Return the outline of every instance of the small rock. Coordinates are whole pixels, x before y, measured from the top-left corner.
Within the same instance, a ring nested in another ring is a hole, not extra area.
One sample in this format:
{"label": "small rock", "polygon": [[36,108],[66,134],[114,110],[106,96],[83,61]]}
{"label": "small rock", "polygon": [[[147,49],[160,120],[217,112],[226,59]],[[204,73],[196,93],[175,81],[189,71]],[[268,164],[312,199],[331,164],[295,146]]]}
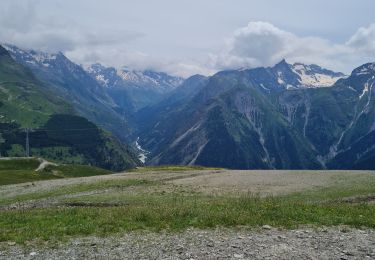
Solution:
{"label": "small rock", "polygon": [[17,242],[11,241],[7,243],[9,246],[13,246],[17,244],[15,243]]}
{"label": "small rock", "polygon": [[32,252],[28,255],[32,256],[36,256],[37,254],[37,252]]}
{"label": "small rock", "polygon": [[234,258],[240,259],[244,258],[244,255],[242,254],[234,254]]}
{"label": "small rock", "polygon": [[184,246],[180,245],[179,244],[176,248],[176,251],[180,254],[182,254],[184,250]]}
{"label": "small rock", "polygon": [[266,230],[270,230],[273,228],[271,226],[267,225],[263,225],[262,228]]}

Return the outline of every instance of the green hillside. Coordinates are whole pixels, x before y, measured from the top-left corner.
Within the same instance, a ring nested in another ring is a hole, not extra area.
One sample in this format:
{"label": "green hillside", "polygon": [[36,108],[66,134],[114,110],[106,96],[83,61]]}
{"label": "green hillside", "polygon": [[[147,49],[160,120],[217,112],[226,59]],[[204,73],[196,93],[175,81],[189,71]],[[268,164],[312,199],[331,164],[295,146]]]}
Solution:
{"label": "green hillside", "polygon": [[41,161],[35,158],[22,158],[18,159],[0,159],[0,185],[4,185],[44,180],[63,178],[72,177],[82,177],[98,175],[110,174],[110,171],[99,168],[82,165],[59,165],[55,166],[51,165],[40,171],[36,171],[41,162]]}
{"label": "green hillside", "polygon": [[66,163],[87,164],[96,166],[116,171],[134,167],[140,163],[130,149],[119,142],[110,134],[102,130],[84,118],[75,115],[75,112],[69,103],[57,97],[39,82],[29,70],[14,61],[5,49],[0,46],[0,150],[1,156],[24,156],[26,139],[25,128],[30,128],[29,139],[31,150],[31,155],[38,156]]}

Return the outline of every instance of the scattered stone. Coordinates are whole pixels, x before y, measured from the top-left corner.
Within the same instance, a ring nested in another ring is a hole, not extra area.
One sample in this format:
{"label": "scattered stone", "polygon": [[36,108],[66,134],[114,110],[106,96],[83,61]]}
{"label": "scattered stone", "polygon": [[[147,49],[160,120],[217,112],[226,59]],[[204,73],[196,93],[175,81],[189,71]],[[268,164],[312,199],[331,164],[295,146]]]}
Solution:
{"label": "scattered stone", "polygon": [[9,246],[13,246],[17,244],[15,243],[17,242],[11,241],[7,243]]}
{"label": "scattered stone", "polygon": [[183,245],[177,245],[176,250],[179,254],[182,254],[184,250],[185,249]]}
{"label": "scattered stone", "polygon": [[273,228],[271,226],[267,225],[263,225],[262,228],[266,230],[270,230]]}
{"label": "scattered stone", "polygon": [[16,244],[12,246],[8,242],[1,244],[1,252],[0,259],[14,260],[23,259],[55,259],[59,260],[72,259],[202,259],[328,259],[375,259],[375,229],[364,229],[360,231],[356,229],[346,228],[346,233],[341,233],[342,227],[328,227],[326,232],[318,229],[280,230],[273,228],[268,232],[264,232],[254,229],[227,229],[203,230],[190,229],[178,234],[165,232],[160,233],[144,232],[132,232],[110,237],[93,237],[73,238],[69,241],[45,244],[32,243],[33,252],[25,254],[24,246]]}

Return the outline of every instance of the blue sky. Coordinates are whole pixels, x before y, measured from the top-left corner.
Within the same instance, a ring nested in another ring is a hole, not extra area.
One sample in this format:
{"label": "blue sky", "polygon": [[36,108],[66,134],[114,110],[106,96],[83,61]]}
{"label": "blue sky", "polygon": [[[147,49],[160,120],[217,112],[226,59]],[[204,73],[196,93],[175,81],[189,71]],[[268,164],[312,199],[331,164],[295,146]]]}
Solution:
{"label": "blue sky", "polygon": [[2,0],[2,7],[0,11],[0,38],[2,42],[12,43],[25,48],[32,48],[51,52],[62,51],[70,58],[77,62],[85,65],[96,62],[118,67],[126,66],[138,69],[154,69],[185,76],[197,73],[210,74],[223,69],[233,69],[243,67],[268,66],[285,57],[290,62],[317,63],[328,68],[348,73],[355,67],[362,63],[375,60],[375,24],[374,18],[375,0],[317,0],[313,1],[279,0],[157,0],[107,0],[103,1],[75,0]]}

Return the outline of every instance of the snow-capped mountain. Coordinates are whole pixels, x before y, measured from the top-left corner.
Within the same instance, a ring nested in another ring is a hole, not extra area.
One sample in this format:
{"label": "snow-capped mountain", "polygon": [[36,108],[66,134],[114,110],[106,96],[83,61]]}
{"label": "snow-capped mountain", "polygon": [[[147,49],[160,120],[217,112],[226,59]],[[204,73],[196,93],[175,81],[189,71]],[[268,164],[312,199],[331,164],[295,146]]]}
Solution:
{"label": "snow-capped mountain", "polygon": [[306,88],[311,88],[328,87],[332,86],[340,79],[345,77],[345,74],[340,72],[336,72],[326,69],[314,64],[310,65],[306,65],[302,63],[289,64],[284,60],[272,67],[271,69],[276,75],[278,84],[287,88],[287,89]]}
{"label": "snow-capped mountain", "polygon": [[57,95],[70,102],[78,113],[93,122],[101,125],[111,131],[124,140],[126,139],[127,131],[124,126],[126,125],[125,118],[127,111],[118,105],[107,92],[105,88],[100,84],[88,73],[79,65],[71,61],[61,52],[52,54],[39,51],[22,49],[11,45],[4,45],[14,60],[30,69],[38,79],[43,82],[48,90]]}
{"label": "snow-capped mountain", "polygon": [[51,65],[51,61],[55,61],[58,55],[62,54],[61,53],[53,54],[31,50],[27,51],[16,47],[17,46],[8,45],[4,45],[4,47],[13,57],[17,57],[17,59],[22,59],[22,61],[31,65],[41,65],[45,67],[50,67]]}
{"label": "snow-capped mountain", "polygon": [[150,89],[161,93],[168,92],[174,89],[179,86],[183,82],[183,78],[172,76],[167,74],[163,72],[157,72],[149,70],[142,71],[132,70],[125,67],[120,69],[116,69],[112,67],[106,67],[102,65],[97,63],[90,66],[86,68],[86,71],[93,77],[102,85],[106,87],[132,87]]}
{"label": "snow-capped mountain", "polygon": [[307,65],[300,63],[296,63],[292,65],[292,69],[295,73],[299,75],[300,79],[301,86],[310,87],[330,87],[340,79],[345,77],[345,74],[338,72],[334,72],[330,70],[324,69],[317,65]]}
{"label": "snow-capped mountain", "polygon": [[[317,65],[289,64],[283,61],[272,67],[223,71],[201,80],[199,86],[192,95],[182,96],[182,100],[172,103],[168,97],[157,104],[139,112],[139,118],[143,119],[137,134],[141,146],[148,151],[147,164],[192,164],[210,166],[218,166],[239,169],[323,169],[375,169],[375,106],[372,101],[375,89],[375,63],[368,63],[356,69],[347,78],[342,74],[323,69]],[[188,84],[178,89],[193,89]],[[195,82],[187,79],[183,85]]]}
{"label": "snow-capped mountain", "polygon": [[3,45],[11,55],[13,59],[29,68],[39,77],[44,81],[50,83],[51,86],[57,88],[61,91],[67,92],[71,91],[76,92],[81,95],[87,92],[89,92],[102,102],[112,105],[113,104],[103,91],[101,86],[94,80],[91,77],[81,66],[76,64],[70,60],[61,52],[55,53],[50,53],[39,51],[22,49],[12,45]]}
{"label": "snow-capped mountain", "polygon": [[160,100],[165,95],[176,89],[176,88],[182,84],[183,79],[179,77],[175,77],[162,72],[157,72],[148,70],[144,71],[131,70],[125,67],[118,69],[111,67],[106,67],[100,64],[94,64],[86,68],[86,70],[90,76],[106,89],[106,91],[116,103],[121,108],[132,111],[136,111],[156,102]]}
{"label": "snow-capped mountain", "polygon": [[352,73],[353,74],[358,75],[356,76],[362,75],[366,75],[375,73],[375,63],[367,63],[355,69]]}

